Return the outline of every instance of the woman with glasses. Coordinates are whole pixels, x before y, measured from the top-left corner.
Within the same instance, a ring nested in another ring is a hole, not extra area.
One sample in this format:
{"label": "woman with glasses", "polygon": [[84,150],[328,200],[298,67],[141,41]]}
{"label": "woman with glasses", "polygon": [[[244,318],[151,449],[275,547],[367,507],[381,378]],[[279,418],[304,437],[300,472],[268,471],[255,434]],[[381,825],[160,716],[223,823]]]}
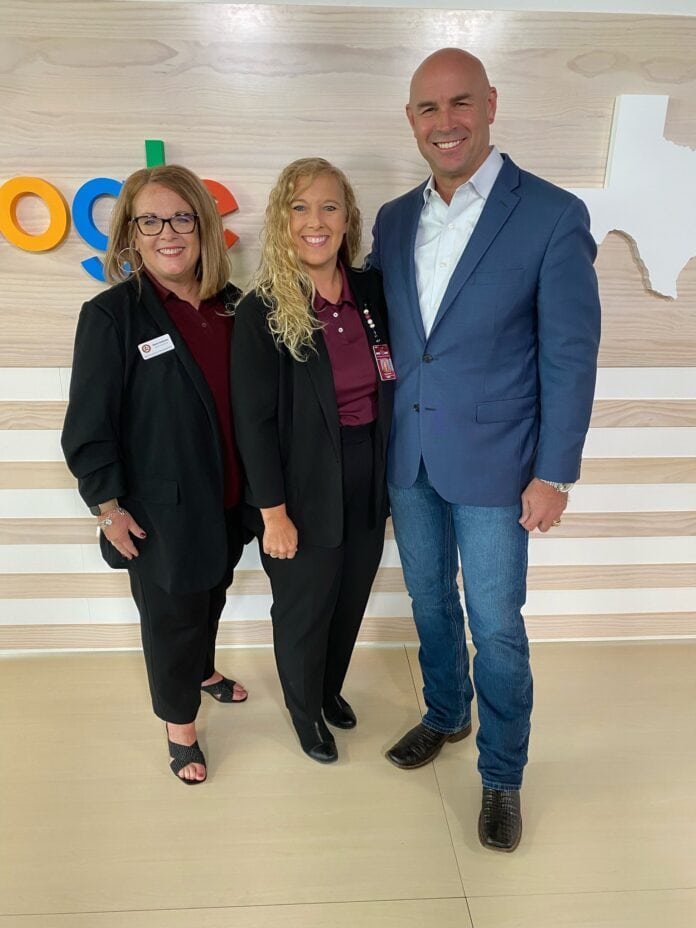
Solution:
{"label": "woman with glasses", "polygon": [[96,517],[102,554],[111,567],[128,569],[131,590],[140,616],[143,648],[154,713],[165,722],[172,771],[187,785],[199,784],[206,779],[206,761],[198,745],[195,721],[203,691],[222,703],[242,702],[248,697],[244,688],[215,669],[215,642],[226,593],[243,548],[240,502],[243,479],[235,444],[229,389],[232,318],[230,311],[240,292],[228,282],[229,266],[221,221],[212,197],[196,176],[183,167],[172,165],[136,171],[125,182],[113,210],[104,274],[114,285],[83,305],[77,328],[69,402],[62,439],[63,450],[84,501]]}
{"label": "woman with glasses", "polygon": [[272,614],[275,654],[285,701],[303,751],[316,762],[331,763],[339,757],[335,741],[326,724],[346,730],[356,726],[356,714],[341,692],[383,546],[386,512],[385,459],[391,416],[393,379],[380,274],[351,268],[360,248],[361,218],[353,190],[343,172],[321,158],[305,158],[286,166],[269,196],[260,263],[253,290],[238,305],[232,371],[233,398],[240,450],[246,467],[246,524],[258,536],[263,566],[270,579],[273,597]]}

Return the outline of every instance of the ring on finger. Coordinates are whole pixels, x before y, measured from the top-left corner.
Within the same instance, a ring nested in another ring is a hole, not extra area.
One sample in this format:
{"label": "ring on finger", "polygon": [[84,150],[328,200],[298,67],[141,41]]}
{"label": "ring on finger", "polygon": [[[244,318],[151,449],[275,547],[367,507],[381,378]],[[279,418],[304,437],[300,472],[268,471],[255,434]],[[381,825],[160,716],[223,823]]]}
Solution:
{"label": "ring on finger", "polygon": [[556,527],[560,525],[561,524],[561,520],[559,519],[552,521],[551,525],[554,527]]}

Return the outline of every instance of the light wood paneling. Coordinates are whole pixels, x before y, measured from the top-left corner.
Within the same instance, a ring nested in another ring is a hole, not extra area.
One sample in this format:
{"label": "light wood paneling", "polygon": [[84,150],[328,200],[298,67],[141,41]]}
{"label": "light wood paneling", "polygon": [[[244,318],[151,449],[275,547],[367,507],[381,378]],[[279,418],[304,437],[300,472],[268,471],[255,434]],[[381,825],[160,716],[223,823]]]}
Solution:
{"label": "light wood paneling", "polygon": [[[123,570],[109,570],[103,572],[81,573],[8,573],[0,574],[0,598],[35,598],[39,590],[42,598],[80,598],[131,597],[127,572]],[[233,591],[235,595],[270,594],[270,586],[263,571],[236,570]]]}
{"label": "light wood paneling", "polygon": [[650,588],[689,587],[696,586],[696,571],[693,564],[595,565],[582,566],[574,565],[552,566],[533,566],[528,569],[528,589],[534,590],[595,589]]}
{"label": "light wood paneling", "polygon": [[[680,512],[665,512],[611,513],[587,513],[565,514],[561,525],[545,535],[538,533],[534,537],[551,539],[558,537],[633,537],[696,535],[696,511]],[[0,519],[0,544],[96,544],[96,540],[93,519]],[[388,522],[386,537],[393,540],[393,529]]]}
{"label": "light wood paneling", "polygon": [[76,488],[77,482],[63,462],[38,462],[27,461],[23,462],[0,462],[0,489],[69,489]]}
{"label": "light wood paneling", "polygon": [[[68,200],[86,178],[101,175],[123,177],[143,163],[143,139],[163,134],[168,157],[231,186],[240,210],[224,221],[242,237],[232,252],[235,279],[245,282],[258,258],[258,233],[269,187],[285,162],[317,150],[348,170],[359,191],[367,236],[378,205],[420,181],[427,174],[402,111],[411,71],[426,52],[445,41],[468,46],[485,61],[501,97],[493,138],[523,166],[567,187],[595,187],[603,184],[614,96],[625,92],[670,94],[666,136],[696,148],[690,66],[696,35],[695,20],[654,16],[632,17],[629,30],[624,16],[580,15],[545,13],[362,9],[240,6],[101,2],[86,18],[82,3],[5,0],[0,11],[0,30],[5,37],[2,99],[6,138],[18,140],[0,155],[0,177],[35,173],[57,184]],[[75,320],[80,304],[100,288],[78,266],[91,252],[74,233],[53,253],[31,256],[0,241],[5,302],[13,310],[4,318],[0,365],[69,365]],[[601,247],[598,263],[605,313],[601,363],[623,366],[696,364],[696,261],[681,274],[678,302],[662,299],[644,290],[642,269],[625,238],[611,233]],[[26,223],[42,224],[28,203],[22,204]],[[104,227],[108,202],[96,205],[96,221]],[[282,136],[282,144],[267,145],[269,125]],[[51,114],[63,111],[70,100],[69,119],[56,123]],[[42,106],[27,110],[25,102],[40,98]],[[292,113],[288,111],[287,86],[292,86]],[[161,77],[166,73],[167,93],[162,93]]]}
{"label": "light wood paneling", "polygon": [[583,484],[631,484],[696,483],[696,458],[656,458],[623,458],[585,459],[582,464],[581,480]]}
{"label": "light wood paneling", "polygon": [[[693,564],[643,564],[639,565],[591,565],[533,566],[528,569],[528,590],[602,589],[696,587],[696,572]],[[0,573],[0,599],[35,598],[39,590],[43,598],[81,598],[128,597],[130,593],[128,578],[124,571],[92,573]],[[231,595],[268,595],[271,589],[266,576],[261,570],[241,570],[236,572]],[[401,568],[380,568],[372,590],[377,593],[406,592]]]}
{"label": "light wood paneling", "polygon": [[622,427],[696,427],[696,401],[692,400],[642,400],[638,401],[622,400],[595,400],[591,422],[591,427],[599,428]]}
{"label": "light wood paneling", "polygon": [[[646,427],[696,427],[696,400],[595,400],[590,426],[597,428]],[[65,401],[0,401],[0,429],[62,429],[67,405]]]}
{"label": "light wood paneling", "polygon": [[0,429],[4,430],[15,429],[62,429],[67,405],[65,401],[5,401],[0,403]]}
{"label": "light wood paneling", "polygon": [[0,520],[0,544],[97,544],[94,518],[76,519],[36,519],[6,518]]}
{"label": "light wood paneling", "polygon": [[[672,612],[668,613],[643,613],[525,616],[525,623],[531,641],[659,637],[696,637],[696,612]],[[139,624],[63,624],[59,625],[0,625],[0,650],[78,648],[92,649],[141,648]],[[395,617],[365,618],[358,642],[384,644],[419,643],[411,616]],[[272,645],[272,631],[270,621],[222,621],[218,637],[219,647]]]}
{"label": "light wood paneling", "polygon": [[[590,537],[651,537],[689,535],[696,535],[696,511],[671,512],[564,513],[561,525],[546,534],[535,532],[534,537],[546,539],[551,541],[555,538]],[[388,522],[387,537],[393,538],[393,529]]]}
{"label": "light wood paneling", "polygon": [[[582,484],[626,484],[696,483],[696,459],[680,457],[666,458],[610,458],[584,459],[582,467]],[[0,462],[0,489],[58,489],[75,488],[77,483],[63,462]]]}
{"label": "light wood paneling", "polygon": [[670,512],[567,513],[563,516],[562,524],[546,534],[539,533],[535,536],[551,540],[555,537],[652,537],[696,534],[696,511],[685,512],[671,511]]}

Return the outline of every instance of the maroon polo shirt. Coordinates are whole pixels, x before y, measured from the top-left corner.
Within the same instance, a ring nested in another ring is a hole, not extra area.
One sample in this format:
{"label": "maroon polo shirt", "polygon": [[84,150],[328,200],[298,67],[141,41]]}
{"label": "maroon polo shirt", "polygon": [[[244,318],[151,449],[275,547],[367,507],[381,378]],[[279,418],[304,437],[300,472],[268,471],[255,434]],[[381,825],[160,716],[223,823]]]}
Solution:
{"label": "maroon polo shirt", "polygon": [[377,415],[377,375],[370,345],[344,268],[339,264],[342,280],[342,290],[337,302],[333,304],[316,291],[313,305],[317,317],[324,325],[323,333],[332,368],[339,416],[340,426],[353,426],[367,424],[375,420]]}
{"label": "maroon polo shirt", "polygon": [[229,387],[230,351],[233,317],[226,315],[223,301],[219,295],[203,300],[198,309],[169,290],[148,274],[148,278],[152,283],[171,320],[184,340],[193,358],[200,368],[211,391],[217,414],[224,459],[224,508],[232,508],[241,502],[242,470],[235,443]]}

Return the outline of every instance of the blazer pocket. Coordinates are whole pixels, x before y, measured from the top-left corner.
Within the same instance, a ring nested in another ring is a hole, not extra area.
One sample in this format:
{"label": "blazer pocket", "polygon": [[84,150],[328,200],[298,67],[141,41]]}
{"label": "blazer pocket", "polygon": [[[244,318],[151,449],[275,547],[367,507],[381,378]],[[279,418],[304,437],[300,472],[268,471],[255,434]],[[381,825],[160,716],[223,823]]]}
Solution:
{"label": "blazer pocket", "polygon": [[485,402],[476,405],[476,422],[481,423],[488,423],[518,420],[535,417],[537,413],[537,396],[532,396]]}
{"label": "blazer pocket", "polygon": [[179,489],[177,481],[153,476],[139,477],[133,480],[128,495],[135,499],[145,502],[168,505],[176,505],[179,501]]}

